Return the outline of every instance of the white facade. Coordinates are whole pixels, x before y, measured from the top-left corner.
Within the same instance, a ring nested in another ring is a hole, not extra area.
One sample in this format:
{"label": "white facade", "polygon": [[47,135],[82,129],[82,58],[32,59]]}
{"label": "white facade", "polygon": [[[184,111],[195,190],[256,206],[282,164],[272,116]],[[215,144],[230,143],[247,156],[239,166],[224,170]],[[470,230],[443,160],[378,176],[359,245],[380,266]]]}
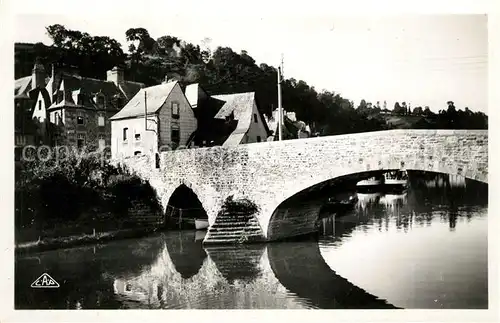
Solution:
{"label": "white facade", "polygon": [[[162,102],[160,107],[152,106],[148,105],[148,116],[144,119],[144,112],[140,115],[132,115],[129,117],[121,117],[118,119],[112,119],[111,126],[111,146],[112,158],[119,158],[128,157],[141,154],[154,154],[161,151],[172,150],[186,145],[191,136],[197,130],[197,121],[190,104],[181,89],[178,83],[171,88],[169,93],[154,93],[158,96],[163,95],[167,98]],[[135,96],[140,96],[140,103],[145,92],[141,91]],[[126,106],[119,114],[123,115],[128,107]],[[158,88],[149,92],[158,91]],[[148,92],[147,87],[144,91]],[[133,106],[137,100],[134,103],[131,99]]]}
{"label": "white facade", "polygon": [[256,103],[254,100],[252,112],[252,117],[250,125],[245,137],[241,143],[248,143],[263,142],[267,141],[268,136],[264,124],[265,120],[262,119],[257,107]]}

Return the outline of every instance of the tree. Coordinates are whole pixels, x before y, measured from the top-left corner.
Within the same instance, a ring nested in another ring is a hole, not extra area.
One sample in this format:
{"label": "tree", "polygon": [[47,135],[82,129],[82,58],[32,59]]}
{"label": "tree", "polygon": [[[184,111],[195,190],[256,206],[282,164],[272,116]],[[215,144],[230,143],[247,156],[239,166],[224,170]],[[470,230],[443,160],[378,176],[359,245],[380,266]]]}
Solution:
{"label": "tree", "polygon": [[[398,103],[400,102],[395,102],[394,108],[393,110],[393,114],[400,115],[404,113],[405,112],[403,112],[405,108]],[[404,101],[403,104],[405,104]]]}
{"label": "tree", "polygon": [[155,44],[155,40],[150,36],[148,31],[144,28],[131,28],[126,31],[126,39],[129,43],[129,51],[131,55],[140,56],[144,54],[151,54],[153,50]]}
{"label": "tree", "polygon": [[423,115],[424,113],[423,109],[421,108],[423,107],[417,106],[419,107],[415,107],[412,114],[415,115],[420,116],[418,115]]}
{"label": "tree", "polygon": [[66,29],[63,25],[56,24],[46,27],[47,33],[53,42],[53,48],[48,51],[52,51],[46,59],[46,63],[54,63],[64,66],[73,66],[78,68],[81,72],[82,76],[97,77],[104,77],[106,71],[118,65],[123,65],[126,57],[120,45],[116,40],[106,36],[92,36],[87,33]]}
{"label": "tree", "polygon": [[405,101],[404,100],[401,104],[401,110],[400,114],[402,115],[406,115],[408,110],[407,109],[407,105]]}

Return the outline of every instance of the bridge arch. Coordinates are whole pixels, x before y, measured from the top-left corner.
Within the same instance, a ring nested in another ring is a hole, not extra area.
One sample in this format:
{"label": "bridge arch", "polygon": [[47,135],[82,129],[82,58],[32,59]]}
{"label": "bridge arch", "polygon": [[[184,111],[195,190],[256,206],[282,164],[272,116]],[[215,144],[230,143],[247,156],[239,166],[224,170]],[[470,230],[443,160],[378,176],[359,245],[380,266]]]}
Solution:
{"label": "bridge arch", "polygon": [[[429,172],[453,175],[457,175],[457,172],[451,172],[448,168],[432,167],[435,164],[427,164],[428,167],[422,164],[411,164],[407,169],[403,161],[399,165],[395,164],[391,167],[381,169],[353,171],[345,174],[327,179],[323,176],[319,176],[315,184],[313,179],[310,184],[295,185],[291,185],[283,189],[281,194],[277,193],[271,206],[263,206],[262,209],[269,213],[269,217],[263,217],[261,211],[261,224],[268,240],[272,241],[315,232],[315,225],[317,220],[323,203],[327,197],[318,197],[306,202],[301,202],[300,199],[315,191],[318,192],[329,185],[333,187],[346,182],[354,182],[390,171],[404,170],[409,171]],[[463,176],[467,179],[485,183],[488,181]]]}
{"label": "bridge arch", "polygon": [[180,184],[169,194],[167,194],[168,198],[166,205],[166,216],[168,217],[172,215],[175,216],[179,216],[179,212],[182,212],[182,218],[197,218],[201,217],[204,218],[208,218],[207,211],[201,199],[200,201],[201,192],[196,193],[197,189],[192,185],[188,182],[184,181],[180,181]]}

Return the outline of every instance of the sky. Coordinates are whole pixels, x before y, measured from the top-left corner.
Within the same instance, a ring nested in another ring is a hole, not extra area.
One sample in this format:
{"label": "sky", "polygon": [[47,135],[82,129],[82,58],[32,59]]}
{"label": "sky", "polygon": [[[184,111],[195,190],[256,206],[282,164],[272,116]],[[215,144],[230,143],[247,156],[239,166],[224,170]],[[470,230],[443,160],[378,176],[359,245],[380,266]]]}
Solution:
{"label": "sky", "polygon": [[105,35],[116,39],[127,49],[125,34],[126,30],[133,27],[144,27],[154,39],[168,34],[201,45],[204,38],[211,38],[210,47],[227,46],[238,52],[245,49],[257,62],[277,66],[284,55],[284,77],[305,81],[319,91],[326,89],[358,103],[362,99],[373,103],[387,101],[387,108],[392,109],[396,101],[410,103],[412,108],[430,106],[431,110],[447,109],[446,102],[452,99],[459,110],[469,106],[470,110],[487,112],[488,58],[488,41],[487,16],[480,14],[458,15],[449,14],[433,15],[376,14],[372,15],[282,15],[196,15],[179,9],[176,14],[167,12],[161,14],[149,11],[145,14],[115,14],[112,19],[92,10],[77,15],[20,13],[14,17],[14,41],[19,42],[40,42],[52,44],[45,32],[45,27],[52,24],[61,24],[70,29],[84,31],[92,35]]}

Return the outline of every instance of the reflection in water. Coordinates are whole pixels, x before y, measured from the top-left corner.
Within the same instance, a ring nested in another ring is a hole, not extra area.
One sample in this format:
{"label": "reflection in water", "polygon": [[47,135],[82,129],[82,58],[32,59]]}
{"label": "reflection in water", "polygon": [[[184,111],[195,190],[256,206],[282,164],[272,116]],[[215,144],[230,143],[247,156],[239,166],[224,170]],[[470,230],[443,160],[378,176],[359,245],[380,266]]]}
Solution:
{"label": "reflection in water", "polygon": [[316,241],[298,243],[294,242],[269,244],[268,249],[269,259],[272,269],[280,283],[293,293],[301,297],[309,300],[315,307],[328,309],[339,308],[396,308],[384,301],[354,285],[344,278],[335,273],[325,262],[321,255]]}
{"label": "reflection in water", "polygon": [[[487,308],[488,301],[487,278],[487,186],[474,187],[474,183],[452,187],[448,186],[445,192],[441,192],[442,187],[428,187],[425,183],[421,186],[417,183],[406,193],[367,197],[369,203],[360,199],[360,206],[350,214],[336,219],[332,218],[323,221],[324,233],[320,240],[321,254],[330,267],[355,284],[364,288],[370,293],[386,299],[394,305],[406,308]],[[366,211],[371,215],[365,217]]]}
{"label": "reflection in water", "polygon": [[[423,181],[412,181],[408,191],[400,194],[358,194],[359,202],[355,208],[339,218],[330,217],[321,219],[320,238],[290,242],[236,246],[202,246],[203,232],[185,231],[168,232],[143,239],[117,241],[95,246],[50,251],[15,259],[15,308],[66,308],[70,309],[141,308],[385,308],[401,307],[408,308],[487,308],[487,191],[468,182],[463,186],[430,187]],[[32,289],[30,283],[46,271],[61,284],[60,289]]]}
{"label": "reflection in water", "polygon": [[305,241],[298,243],[279,243],[266,245],[262,244],[246,246],[220,246],[207,249],[208,257],[196,276],[184,280],[174,269],[166,247],[162,252],[158,260],[147,270],[140,275],[126,280],[114,280],[115,292],[123,302],[132,301],[139,303],[134,307],[170,307],[197,308],[332,308],[393,308],[392,306],[348,282],[330,269],[321,257],[316,241]]}

